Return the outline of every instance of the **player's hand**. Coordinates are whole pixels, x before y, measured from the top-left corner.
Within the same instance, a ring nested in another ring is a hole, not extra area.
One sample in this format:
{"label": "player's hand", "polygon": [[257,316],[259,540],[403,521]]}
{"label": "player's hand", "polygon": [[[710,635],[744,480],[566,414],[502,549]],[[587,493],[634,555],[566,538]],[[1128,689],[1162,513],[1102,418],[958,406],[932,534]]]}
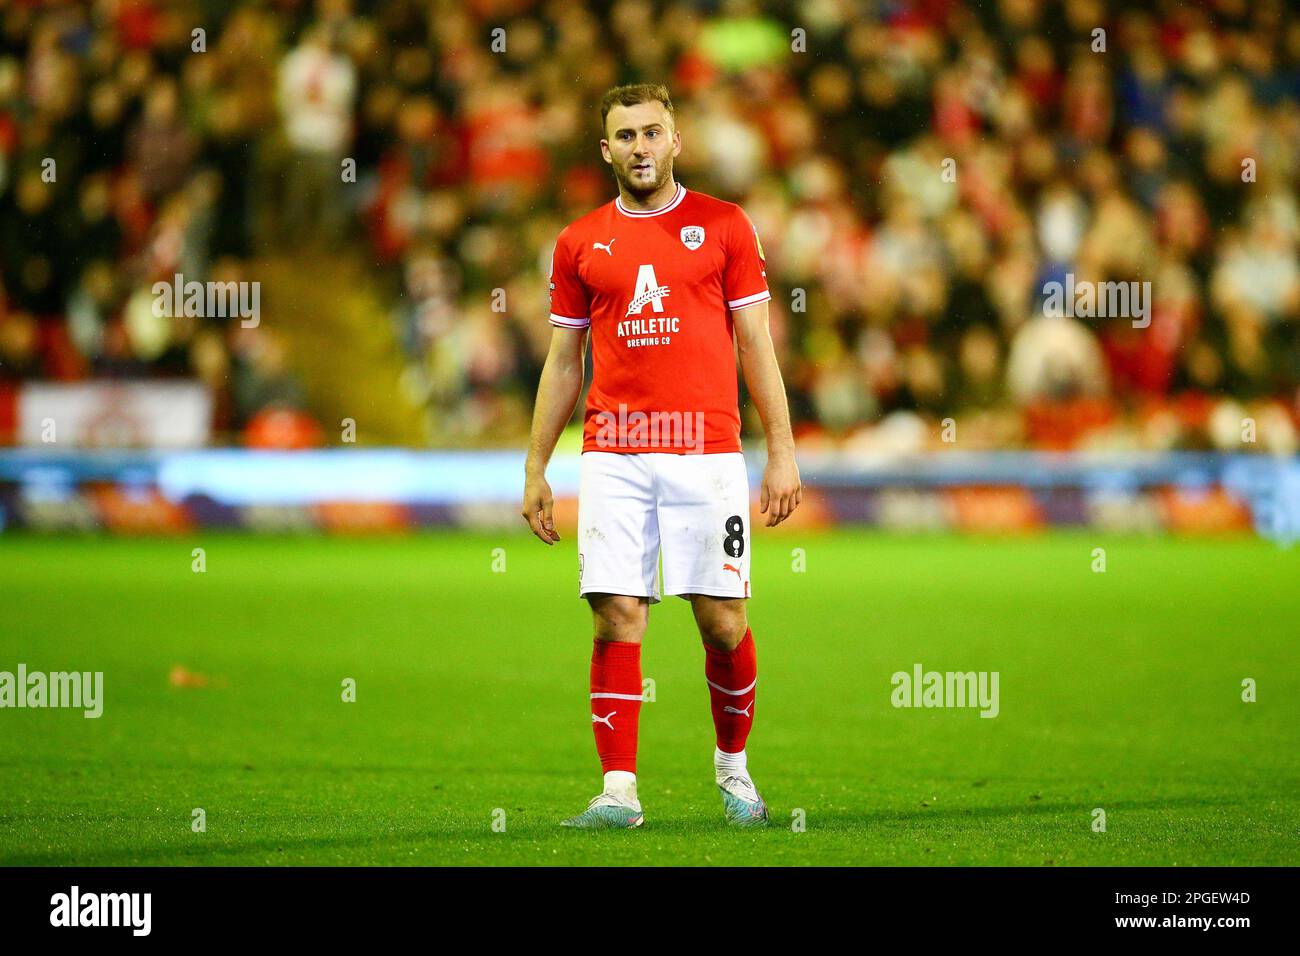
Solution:
{"label": "player's hand", "polygon": [[555,530],[553,516],[553,498],[551,488],[543,475],[531,475],[526,478],[522,515],[535,535],[546,544],[551,545],[560,540],[560,534]]}
{"label": "player's hand", "polygon": [[766,522],[767,527],[777,526],[791,514],[802,500],[802,489],[800,476],[793,452],[769,456],[764,472],[761,489],[761,513],[768,515]]}

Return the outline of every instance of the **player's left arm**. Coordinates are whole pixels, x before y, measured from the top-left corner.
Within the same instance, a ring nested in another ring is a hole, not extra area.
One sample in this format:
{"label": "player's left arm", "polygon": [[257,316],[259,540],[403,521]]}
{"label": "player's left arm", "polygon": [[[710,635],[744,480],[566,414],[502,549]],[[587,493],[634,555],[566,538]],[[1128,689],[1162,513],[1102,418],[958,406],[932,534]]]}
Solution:
{"label": "player's left arm", "polygon": [[761,487],[761,512],[768,515],[765,526],[771,527],[780,523],[794,511],[803,497],[785,389],[769,328],[768,301],[762,302],[731,311],[743,375],[750,396],[758,410],[765,432],[768,456]]}

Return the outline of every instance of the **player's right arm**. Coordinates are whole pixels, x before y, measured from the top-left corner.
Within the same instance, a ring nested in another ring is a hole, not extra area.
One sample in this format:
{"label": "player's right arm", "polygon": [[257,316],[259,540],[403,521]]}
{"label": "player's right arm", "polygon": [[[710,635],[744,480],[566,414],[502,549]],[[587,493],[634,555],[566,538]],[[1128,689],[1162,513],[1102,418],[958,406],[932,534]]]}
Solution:
{"label": "player's right arm", "polygon": [[575,408],[583,386],[585,350],[590,323],[590,303],[586,288],[579,274],[576,240],[571,226],[560,233],[553,254],[549,279],[551,309],[552,339],[539,384],[525,469],[525,487],[522,514],[536,536],[549,546],[561,538],[554,528],[552,492],[545,478],[545,470],[558,439]]}
{"label": "player's right arm", "polygon": [[525,484],[522,514],[535,535],[549,545],[561,539],[554,528],[552,491],[545,477],[545,470],[560,435],[572,415],[578,401],[584,381],[584,360],[588,330],[557,327],[553,328],[550,348],[540,377],[525,468]]}

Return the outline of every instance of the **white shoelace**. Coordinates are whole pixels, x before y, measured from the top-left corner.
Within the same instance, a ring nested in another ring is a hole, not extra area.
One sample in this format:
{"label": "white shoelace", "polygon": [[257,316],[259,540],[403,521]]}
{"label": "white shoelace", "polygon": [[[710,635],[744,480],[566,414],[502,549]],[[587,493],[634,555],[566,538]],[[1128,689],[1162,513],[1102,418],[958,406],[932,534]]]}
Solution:
{"label": "white shoelace", "polygon": [[751,779],[746,776],[730,775],[721,784],[723,789],[750,802],[755,803],[760,802],[760,797]]}
{"label": "white shoelace", "polygon": [[588,810],[603,806],[618,806],[636,810],[639,809],[636,803],[621,795],[609,792],[602,792],[590,800]]}

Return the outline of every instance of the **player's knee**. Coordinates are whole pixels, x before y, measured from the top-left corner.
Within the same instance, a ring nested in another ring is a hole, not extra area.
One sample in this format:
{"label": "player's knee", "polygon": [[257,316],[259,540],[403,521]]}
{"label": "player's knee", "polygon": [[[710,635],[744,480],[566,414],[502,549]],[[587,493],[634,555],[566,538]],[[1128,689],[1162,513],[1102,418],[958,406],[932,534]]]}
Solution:
{"label": "player's knee", "polygon": [[747,618],[743,604],[737,601],[738,607],[726,606],[713,609],[697,616],[697,622],[703,642],[711,647],[730,652],[740,645],[748,628]]}
{"label": "player's knee", "polygon": [[622,642],[640,642],[645,632],[647,621],[647,608],[642,599],[621,595],[604,595],[591,598],[596,640]]}

